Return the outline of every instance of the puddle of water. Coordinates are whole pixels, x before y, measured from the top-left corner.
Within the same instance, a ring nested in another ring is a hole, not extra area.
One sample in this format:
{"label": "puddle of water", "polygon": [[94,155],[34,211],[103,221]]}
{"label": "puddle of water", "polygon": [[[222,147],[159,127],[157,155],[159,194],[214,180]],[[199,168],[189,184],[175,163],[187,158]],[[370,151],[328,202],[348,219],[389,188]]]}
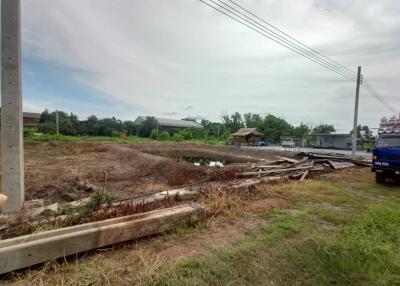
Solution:
{"label": "puddle of water", "polygon": [[187,156],[183,156],[185,157],[181,157],[181,159],[190,163],[191,163],[196,166],[204,166],[219,167],[223,167],[226,163],[226,161],[222,160],[217,160],[212,158],[202,157],[194,156],[196,157]]}

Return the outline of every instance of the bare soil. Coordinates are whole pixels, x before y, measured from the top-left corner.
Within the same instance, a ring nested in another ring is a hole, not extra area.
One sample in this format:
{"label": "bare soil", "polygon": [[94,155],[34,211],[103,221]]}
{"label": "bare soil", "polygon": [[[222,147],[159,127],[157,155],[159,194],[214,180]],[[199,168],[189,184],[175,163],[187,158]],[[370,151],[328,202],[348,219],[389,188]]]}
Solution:
{"label": "bare soil", "polygon": [[97,189],[105,188],[106,190],[118,193],[121,198],[125,198],[139,192],[161,190],[193,184],[199,184],[203,183],[214,184],[235,179],[235,167],[226,166],[222,168],[203,166],[196,166],[180,159],[184,156],[198,156],[211,158],[228,162],[250,162],[262,159],[272,159],[276,155],[291,156],[280,152],[273,153],[258,150],[226,146],[220,146],[186,143],[167,143],[163,142],[128,144],[85,142],[76,143],[72,142],[27,142],[25,146],[25,187],[27,199],[44,199],[46,205],[56,202],[67,202],[87,197]]}

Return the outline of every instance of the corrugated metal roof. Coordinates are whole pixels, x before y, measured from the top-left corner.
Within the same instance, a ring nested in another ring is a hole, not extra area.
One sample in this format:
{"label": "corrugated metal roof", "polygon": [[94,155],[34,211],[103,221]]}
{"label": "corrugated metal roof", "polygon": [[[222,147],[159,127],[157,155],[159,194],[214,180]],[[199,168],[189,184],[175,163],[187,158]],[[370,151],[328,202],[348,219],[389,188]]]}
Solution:
{"label": "corrugated metal roof", "polygon": [[263,135],[263,133],[261,133],[255,128],[242,128],[240,129],[234,133],[230,134],[233,136],[245,136],[249,134]]}
{"label": "corrugated metal roof", "polygon": [[[198,128],[202,128],[203,126],[195,122],[191,121],[180,120],[174,119],[156,118],[157,122],[158,122],[159,126],[171,127],[184,128],[191,128],[189,127]],[[138,116],[134,122],[135,125],[140,125],[145,121],[147,117],[145,116]]]}
{"label": "corrugated metal roof", "polygon": [[41,116],[41,114],[39,113],[23,112],[23,117],[28,118],[40,118]]}
{"label": "corrugated metal roof", "polygon": [[316,136],[320,136],[333,137],[346,137],[350,136],[351,138],[352,134],[348,133],[343,133],[345,134],[316,134]]}
{"label": "corrugated metal roof", "polygon": [[202,128],[203,126],[195,122],[191,121],[182,120],[170,119],[160,118],[156,118],[160,126],[175,127],[187,128],[191,127],[198,128]]}
{"label": "corrugated metal roof", "polygon": [[[23,112],[23,117],[28,118],[40,118],[41,114],[41,113],[24,112]],[[1,106],[0,108],[0,115],[1,113]]]}

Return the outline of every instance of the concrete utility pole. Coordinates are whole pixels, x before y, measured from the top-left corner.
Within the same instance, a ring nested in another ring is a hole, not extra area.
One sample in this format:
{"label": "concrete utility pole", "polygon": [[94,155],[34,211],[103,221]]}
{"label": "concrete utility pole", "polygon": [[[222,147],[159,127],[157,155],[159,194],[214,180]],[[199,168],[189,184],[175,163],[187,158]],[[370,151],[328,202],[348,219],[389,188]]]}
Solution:
{"label": "concrete utility pole", "polygon": [[361,81],[361,66],[359,66],[358,69],[357,78],[356,95],[355,100],[354,119],[353,129],[352,140],[352,158],[355,158],[356,154],[357,142],[357,131],[358,123],[357,125],[358,118],[358,114],[359,96],[359,92]]}
{"label": "concrete utility pole", "polygon": [[20,39],[21,35],[20,18],[20,0],[1,0],[1,101],[2,105],[1,114],[1,169],[2,173],[1,186],[1,192],[8,196],[8,200],[2,211],[4,212],[20,211],[24,200],[24,176],[23,131],[22,94],[21,93],[21,52]]}

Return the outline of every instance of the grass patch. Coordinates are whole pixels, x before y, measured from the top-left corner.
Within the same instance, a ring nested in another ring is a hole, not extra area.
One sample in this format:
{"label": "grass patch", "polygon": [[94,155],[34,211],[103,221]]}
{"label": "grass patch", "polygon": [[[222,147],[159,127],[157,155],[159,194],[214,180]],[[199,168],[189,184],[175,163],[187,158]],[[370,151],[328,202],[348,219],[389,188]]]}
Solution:
{"label": "grass patch", "polygon": [[194,235],[199,234],[206,230],[207,228],[207,224],[204,222],[199,222],[192,225],[180,225],[175,228],[174,233],[175,237],[179,239],[186,239]]}
{"label": "grass patch", "polygon": [[257,268],[257,259],[264,251],[268,258],[268,252],[267,245],[274,244],[282,238],[289,237],[299,232],[300,228],[300,218],[284,215],[275,217],[273,226],[265,229],[260,235],[250,235],[250,238],[237,243],[232,247],[222,250],[215,251],[213,255],[206,255],[195,258],[179,264],[175,267],[169,270],[156,275],[150,280],[142,285],[259,285],[260,281],[267,277],[266,272]]}
{"label": "grass patch", "polygon": [[50,141],[73,142],[105,142],[128,143],[132,143],[147,142],[154,141],[148,138],[143,138],[135,136],[128,136],[124,138],[119,137],[97,136],[76,136],[58,135],[45,134],[41,135],[31,135],[25,138],[26,141],[39,141],[46,142]]}
{"label": "grass patch", "polygon": [[[26,141],[36,141],[47,142],[51,141],[70,142],[112,142],[126,144],[132,143],[153,142],[157,142],[156,140],[149,138],[144,138],[136,136],[128,136],[123,138],[119,137],[103,136],[79,136],[57,135],[48,134],[38,135],[33,134],[26,137],[25,138]],[[218,139],[190,139],[182,142],[200,144],[220,145],[225,143],[225,141]],[[170,142],[177,142],[171,137],[167,139],[161,141]]]}
{"label": "grass patch", "polygon": [[[400,211],[396,205],[387,203],[369,207],[354,218],[337,215],[334,210],[322,211],[318,208],[308,207],[300,207],[297,212],[289,212],[281,211],[277,214],[271,216],[271,226],[264,228],[261,233],[251,235],[246,239],[235,244],[231,247],[181,263],[172,269],[157,274],[144,285],[400,285]],[[343,226],[335,230],[328,231],[315,227],[315,218],[329,220]]]}
{"label": "grass patch", "polygon": [[244,214],[246,219],[253,217],[266,220],[266,226],[245,233],[244,237],[222,248],[211,247],[204,254],[177,261],[154,253],[176,245],[183,244],[186,240],[199,235],[207,242],[206,223],[189,227],[179,226],[167,236],[159,237],[148,243],[152,250],[139,250],[133,245],[115,246],[112,251],[93,252],[82,259],[61,263],[55,262],[44,268],[27,272],[11,281],[34,285],[400,285],[400,210],[398,206],[400,195],[398,187],[376,185],[368,169],[354,169],[354,173],[348,171],[335,173],[320,179],[307,180],[302,183],[292,182],[258,185],[247,199],[274,198],[284,199],[290,203],[290,209],[277,209],[260,214],[250,213],[243,201],[243,195],[233,190],[213,187],[205,191],[200,199],[208,209],[210,216],[228,217],[230,221]]}
{"label": "grass patch", "polygon": [[[383,204],[371,207],[349,224],[344,227],[333,237],[325,237],[314,240],[310,239],[285,251],[275,259],[276,268],[286,279],[281,282],[291,285],[295,284],[320,285],[400,285],[400,211],[397,206]],[[297,269],[302,271],[292,271]]]}

